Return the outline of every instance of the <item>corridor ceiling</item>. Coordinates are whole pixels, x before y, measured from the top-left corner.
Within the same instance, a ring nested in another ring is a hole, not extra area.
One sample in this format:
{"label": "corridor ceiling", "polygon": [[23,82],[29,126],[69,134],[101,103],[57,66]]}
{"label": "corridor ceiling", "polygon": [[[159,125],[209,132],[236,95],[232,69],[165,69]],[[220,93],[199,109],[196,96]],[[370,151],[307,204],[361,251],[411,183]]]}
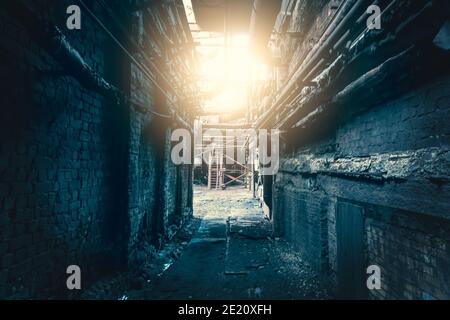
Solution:
{"label": "corridor ceiling", "polygon": [[[230,0],[226,1],[222,0],[192,0],[192,5],[197,21],[197,23],[202,30],[213,32],[224,32],[224,26],[226,25],[227,31],[240,33],[249,31],[253,0]],[[226,22],[225,17],[227,17]]]}
{"label": "corridor ceiling", "polygon": [[280,8],[272,3],[279,3],[279,0],[183,0],[194,43],[199,60],[199,67],[196,79],[199,89],[199,94],[202,98],[201,106],[204,111],[204,115],[209,117],[214,114],[222,119],[231,117],[243,121],[249,106],[249,98],[256,84],[266,80],[268,70],[258,58],[257,51],[267,50],[267,44],[272,30],[273,24]]}

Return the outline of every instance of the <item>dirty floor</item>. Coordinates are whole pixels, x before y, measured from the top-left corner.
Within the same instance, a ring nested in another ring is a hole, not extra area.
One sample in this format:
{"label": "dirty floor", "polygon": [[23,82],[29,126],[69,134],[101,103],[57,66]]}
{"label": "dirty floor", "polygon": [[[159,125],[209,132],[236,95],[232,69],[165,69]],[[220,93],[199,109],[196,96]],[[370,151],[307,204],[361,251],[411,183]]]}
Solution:
{"label": "dirty floor", "polygon": [[231,189],[223,191],[212,191],[202,187],[196,187],[194,194],[194,214],[201,219],[199,227],[181,255],[165,272],[153,279],[141,290],[130,293],[129,299],[309,299],[326,298],[326,292],[319,287],[318,278],[307,265],[302,256],[281,239],[271,238],[271,225],[264,215],[258,201],[252,198],[247,189]]}

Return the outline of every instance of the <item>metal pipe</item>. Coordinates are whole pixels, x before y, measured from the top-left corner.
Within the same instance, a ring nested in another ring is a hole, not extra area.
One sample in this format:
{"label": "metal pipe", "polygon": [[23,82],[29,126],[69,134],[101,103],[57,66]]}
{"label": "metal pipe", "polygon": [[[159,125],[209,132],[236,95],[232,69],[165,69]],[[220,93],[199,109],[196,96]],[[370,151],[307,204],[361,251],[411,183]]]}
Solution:
{"label": "metal pipe", "polygon": [[[267,114],[273,113],[274,109],[277,109],[288,103],[293,98],[291,92],[302,86],[298,84],[299,80],[303,83],[300,78],[314,66],[313,64],[329,45],[335,42],[335,39],[340,39],[347,29],[353,17],[356,16],[364,4],[368,4],[369,0],[360,0],[355,2],[355,0],[347,0],[340,8],[336,16],[325,30],[317,44],[313,47],[297,70],[295,71],[274,103]],[[267,122],[268,118],[265,117],[255,125],[260,128]]]}
{"label": "metal pipe", "polygon": [[20,1],[7,1],[1,2],[1,6],[6,9],[8,13],[19,20],[27,30],[34,41],[43,48],[73,76],[85,87],[89,89],[99,91],[102,95],[117,96],[121,94],[117,88],[110,84],[89,66],[77,51],[69,43],[58,27],[49,24],[42,21],[25,5]]}
{"label": "metal pipe", "polygon": [[[36,43],[44,49],[84,87],[90,90],[96,91],[103,95],[116,99],[121,103],[130,101],[129,97],[119,89],[109,83],[89,66],[82,57],[77,50],[73,48],[62,33],[57,27],[40,20],[29,8],[20,1],[8,1],[1,2],[1,6],[7,10],[10,14],[18,19],[22,23]],[[181,124],[192,131],[191,126],[181,117],[179,116],[173,108],[170,108],[171,116]]]}
{"label": "metal pipe", "polygon": [[[376,67],[383,62],[386,56],[393,56],[415,44],[431,42],[432,38],[439,28],[441,24],[445,19],[444,14],[436,15],[442,2],[438,1],[428,2],[418,12],[410,13],[413,15],[406,21],[398,21],[402,15],[391,14],[388,22],[397,21],[401,25],[395,24],[392,28],[395,32],[389,30],[385,31],[386,36],[378,40],[373,47],[368,48],[368,43],[372,43],[370,38],[368,37],[370,30],[365,30],[365,37],[359,37],[349,51],[347,56],[355,58],[350,60],[352,64],[349,66],[349,62],[344,60],[344,56],[339,56],[333,64],[338,65],[346,65],[344,77],[342,70],[333,77],[333,85],[332,90],[340,90],[349,83],[353,81],[372,68]],[[319,101],[310,95],[305,101],[302,106],[300,106],[286,119],[281,122],[280,127],[289,127],[300,115],[308,112],[311,108],[305,105],[311,105]],[[322,93],[319,89],[313,95],[318,96]],[[433,21],[429,22],[431,16],[435,17]],[[334,93],[330,93],[328,97],[333,97]],[[350,70],[361,70],[357,73]],[[423,25],[427,25],[427,28],[422,28]],[[390,4],[387,8],[393,8]],[[328,86],[325,90],[331,90]],[[398,9],[402,5],[398,4]],[[366,68],[358,67],[362,65]],[[397,1],[393,0],[391,4]],[[347,75],[350,71],[351,75]],[[413,36],[406,36],[409,34]],[[322,98],[323,100],[328,98]]]}

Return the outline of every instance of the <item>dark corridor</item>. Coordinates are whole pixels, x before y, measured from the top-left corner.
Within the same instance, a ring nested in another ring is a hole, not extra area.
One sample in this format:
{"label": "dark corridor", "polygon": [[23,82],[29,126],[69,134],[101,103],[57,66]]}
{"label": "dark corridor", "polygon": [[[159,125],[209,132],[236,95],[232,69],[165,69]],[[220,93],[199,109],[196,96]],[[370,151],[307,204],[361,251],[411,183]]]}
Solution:
{"label": "dark corridor", "polygon": [[197,300],[208,299],[297,300],[301,299],[450,300],[450,86],[450,3],[445,0],[107,0],[4,0],[0,2],[0,288],[0,300],[45,299]]}

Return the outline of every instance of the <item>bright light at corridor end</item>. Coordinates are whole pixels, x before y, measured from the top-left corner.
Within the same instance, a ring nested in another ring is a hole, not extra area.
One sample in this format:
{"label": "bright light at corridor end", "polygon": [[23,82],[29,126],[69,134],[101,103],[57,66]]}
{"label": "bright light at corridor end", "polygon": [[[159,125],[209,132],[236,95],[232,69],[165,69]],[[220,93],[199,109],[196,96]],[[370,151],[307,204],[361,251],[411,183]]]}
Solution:
{"label": "bright light at corridor end", "polygon": [[[205,107],[214,109],[218,108],[224,112],[240,111],[239,110],[246,107],[248,91],[251,80],[251,75],[256,65],[248,50],[248,35],[237,35],[230,38],[231,45],[227,48],[223,47],[198,47],[198,52],[200,57],[199,78],[202,84],[211,94],[211,99],[205,102]],[[224,41],[222,36],[218,40]]]}
{"label": "bright light at corridor end", "polygon": [[[196,48],[199,64],[197,78],[200,89],[205,97],[203,101],[203,106],[206,111],[222,113],[227,113],[244,112],[248,106],[248,99],[251,92],[252,85],[256,81],[261,78],[263,67],[252,54],[249,45],[249,36],[247,33],[231,34],[226,40],[223,33],[202,32],[193,32],[193,38],[197,45]],[[189,23],[197,30],[199,29],[195,22],[195,17],[190,0],[183,0],[188,18]]]}

